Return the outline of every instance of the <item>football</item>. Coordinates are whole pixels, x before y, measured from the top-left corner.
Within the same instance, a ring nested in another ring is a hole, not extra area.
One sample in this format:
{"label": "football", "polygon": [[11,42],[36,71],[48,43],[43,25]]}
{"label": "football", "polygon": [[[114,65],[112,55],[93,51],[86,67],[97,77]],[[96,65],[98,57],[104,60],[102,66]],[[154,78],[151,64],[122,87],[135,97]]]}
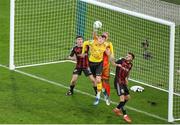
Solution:
{"label": "football", "polygon": [[135,86],[137,85],[133,86],[129,89],[132,91],[137,92],[143,92],[144,90],[144,88],[140,86]]}
{"label": "football", "polygon": [[98,29],[100,29],[102,26],[102,22],[100,21],[95,21],[93,25],[93,28]]}

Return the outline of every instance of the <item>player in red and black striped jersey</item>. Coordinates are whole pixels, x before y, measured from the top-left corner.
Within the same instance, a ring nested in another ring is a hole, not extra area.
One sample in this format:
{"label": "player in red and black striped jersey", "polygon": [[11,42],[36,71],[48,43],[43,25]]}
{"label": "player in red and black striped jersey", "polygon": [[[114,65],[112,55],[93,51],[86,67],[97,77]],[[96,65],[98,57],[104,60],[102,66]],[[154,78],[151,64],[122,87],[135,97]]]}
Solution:
{"label": "player in red and black striped jersey", "polygon": [[128,80],[129,74],[131,70],[133,65],[132,62],[135,57],[134,54],[129,52],[126,57],[121,59],[117,61],[113,65],[117,66],[116,67],[116,72],[114,82],[115,87],[120,100],[118,101],[120,101],[116,108],[112,110],[117,114],[115,115],[122,115],[122,112],[124,116],[124,120],[129,123],[131,123],[131,120],[126,113],[126,109],[125,111],[124,107],[126,103],[129,99],[130,98],[129,91],[127,86],[128,84]]}
{"label": "player in red and black striped jersey", "polygon": [[70,54],[69,59],[77,61],[76,66],[73,72],[72,78],[70,84],[70,90],[65,94],[67,95],[71,95],[73,94],[73,90],[75,86],[79,75],[81,75],[81,74],[83,71],[86,77],[87,75],[90,79],[93,85],[93,87],[95,91],[96,94],[97,92],[97,90],[95,78],[93,76],[91,71],[89,67],[88,56],[88,47],[87,49],[84,55],[85,56],[82,56],[82,52],[83,38],[82,36],[77,36],[76,39],[76,46],[74,47],[73,48]]}
{"label": "player in red and black striped jersey", "polygon": [[74,47],[73,48],[70,54],[70,58],[69,56],[70,59],[74,58],[74,55],[77,63],[76,64],[76,69],[87,69],[85,68],[89,67],[88,55],[87,52],[83,58],[81,55],[82,51],[82,47],[81,44],[80,46],[81,42],[78,47],[78,45]]}

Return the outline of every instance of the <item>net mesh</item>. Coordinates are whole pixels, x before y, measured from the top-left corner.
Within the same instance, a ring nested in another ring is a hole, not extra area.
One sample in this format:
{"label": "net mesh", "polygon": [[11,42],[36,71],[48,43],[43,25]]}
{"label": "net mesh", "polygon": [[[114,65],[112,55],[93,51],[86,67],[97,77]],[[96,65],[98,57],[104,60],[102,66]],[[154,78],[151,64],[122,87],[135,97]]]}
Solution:
{"label": "net mesh", "polygon": [[176,26],[176,33],[175,37],[176,35],[175,50],[175,55],[174,66],[175,64],[174,71],[174,94],[175,92],[174,96],[174,100],[173,102],[174,106],[173,109],[174,117],[175,119],[179,119],[180,121],[180,25],[178,26]]}
{"label": "net mesh", "polygon": [[[86,27],[84,31],[85,38],[90,39],[92,38],[92,25],[95,20],[100,20],[104,26],[100,29],[99,34],[100,34],[104,31],[108,31],[110,34],[110,41],[112,41],[114,48],[116,58],[124,57],[129,51],[134,53],[136,56],[134,63],[133,72],[132,70],[131,78],[141,82],[165,89],[169,88],[168,87],[169,61],[169,48],[170,28],[171,27],[156,23],[146,20],[124,14],[93,5],[87,3],[86,8]],[[114,71],[113,67],[112,69],[113,73]]]}
{"label": "net mesh", "polygon": [[163,19],[174,22],[177,24],[175,25],[180,25],[180,5],[178,5],[162,1],[163,0],[95,0],[97,1],[109,4],[115,6],[125,9],[130,10],[136,12],[142,13],[148,15],[162,19]]}
{"label": "net mesh", "polygon": [[72,21],[74,20],[75,4],[74,0],[67,0],[69,1],[61,0],[16,0],[15,3],[15,46],[15,50],[14,59],[16,67],[20,66],[36,64],[43,63],[58,61],[65,58],[65,56],[68,53],[73,40],[74,39],[72,34],[74,30],[74,27]]}
{"label": "net mesh", "polygon": [[[110,34],[110,40],[113,44],[116,58],[123,57],[130,51],[134,53],[136,56],[132,73],[130,77],[135,81],[142,82],[168,91],[169,77],[169,65],[170,31],[170,27],[160,24],[146,20],[131,16],[93,5],[84,5],[85,3],[79,5],[86,6],[86,18],[85,22],[86,22],[84,33],[85,38],[92,39],[92,34],[91,36],[92,29],[92,25],[95,20],[99,20],[103,23],[103,27],[99,32],[100,35],[103,31],[108,31]],[[179,106],[180,102],[180,34],[179,30],[180,18],[180,6],[173,4],[156,0],[148,1],[150,0],[95,0],[101,2],[122,8],[133,11],[170,21],[175,22],[176,26],[175,45],[175,65],[174,69],[175,73],[174,78],[174,103],[173,114],[175,119],[180,118],[180,110]],[[114,70],[112,67],[112,73]]]}

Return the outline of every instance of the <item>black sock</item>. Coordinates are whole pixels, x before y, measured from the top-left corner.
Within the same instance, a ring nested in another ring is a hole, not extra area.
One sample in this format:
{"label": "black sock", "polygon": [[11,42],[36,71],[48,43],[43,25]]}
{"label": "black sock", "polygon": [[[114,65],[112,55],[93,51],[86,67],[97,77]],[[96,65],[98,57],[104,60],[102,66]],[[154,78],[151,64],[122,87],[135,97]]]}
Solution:
{"label": "black sock", "polygon": [[122,108],[121,106],[121,109],[123,113],[123,115],[126,115],[126,111],[123,106]]}
{"label": "black sock", "polygon": [[96,95],[97,95],[97,87],[95,86],[93,87]]}
{"label": "black sock", "polygon": [[73,90],[75,86],[76,85],[70,85],[70,90],[73,94]]}
{"label": "black sock", "polygon": [[120,102],[118,106],[116,107],[119,109],[121,109],[125,104],[125,102]]}
{"label": "black sock", "polygon": [[123,115],[126,115],[127,114],[125,108],[124,109],[125,104],[129,101],[127,100],[124,101],[124,106],[121,107],[121,109],[123,113]]}

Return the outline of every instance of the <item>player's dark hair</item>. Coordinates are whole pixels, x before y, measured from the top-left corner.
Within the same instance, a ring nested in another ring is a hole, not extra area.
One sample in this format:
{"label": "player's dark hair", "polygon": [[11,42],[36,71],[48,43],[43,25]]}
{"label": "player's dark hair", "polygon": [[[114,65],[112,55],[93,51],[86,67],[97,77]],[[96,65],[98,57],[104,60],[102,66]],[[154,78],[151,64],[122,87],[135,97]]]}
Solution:
{"label": "player's dark hair", "polygon": [[134,60],[135,56],[132,52],[131,52],[129,52],[127,53],[131,55]]}
{"label": "player's dark hair", "polygon": [[79,35],[75,37],[77,38],[75,39],[82,38],[82,39],[84,38],[80,35]]}
{"label": "player's dark hair", "polygon": [[106,39],[106,36],[105,35],[101,35],[101,37]]}

